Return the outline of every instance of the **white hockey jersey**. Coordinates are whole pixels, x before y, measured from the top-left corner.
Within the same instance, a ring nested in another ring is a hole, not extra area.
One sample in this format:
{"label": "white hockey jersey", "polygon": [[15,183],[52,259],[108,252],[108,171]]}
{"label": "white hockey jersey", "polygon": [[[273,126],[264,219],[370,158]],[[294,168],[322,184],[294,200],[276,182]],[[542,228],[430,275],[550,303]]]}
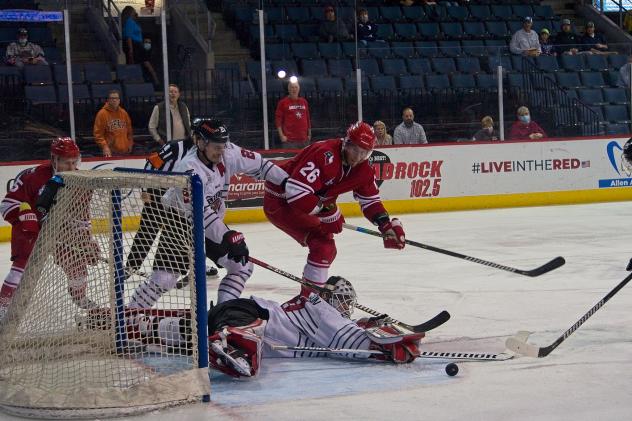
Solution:
{"label": "white hockey jersey", "polygon": [[[250,176],[268,181],[276,185],[281,185],[288,175],[284,170],[274,164],[269,160],[262,157],[259,153],[242,148],[228,141],[221,161],[218,165],[212,164],[206,165],[197,157],[197,148],[192,148],[182,160],[174,167],[173,171],[180,172],[190,172],[198,175],[203,183],[205,237],[218,244],[222,242],[223,236],[229,229],[223,222],[226,209],[225,203],[231,178],[234,174],[243,173]],[[191,211],[191,205],[187,193],[186,198],[181,188],[170,188],[163,197],[162,201],[164,205],[176,208],[189,216]]]}
{"label": "white hockey jersey", "polygon": [[340,313],[316,294],[311,294],[308,299],[300,296],[295,299],[283,304],[257,297],[251,297],[257,304],[269,312],[269,318],[265,328],[264,337],[268,340],[264,342],[263,357],[288,357],[292,358],[332,356],[350,358],[368,358],[369,354],[364,353],[352,354],[335,354],[306,351],[299,351],[277,350],[272,349],[271,344],[291,346],[322,347],[351,349],[368,350],[371,342],[364,329],[360,328],[354,321],[343,317]]}

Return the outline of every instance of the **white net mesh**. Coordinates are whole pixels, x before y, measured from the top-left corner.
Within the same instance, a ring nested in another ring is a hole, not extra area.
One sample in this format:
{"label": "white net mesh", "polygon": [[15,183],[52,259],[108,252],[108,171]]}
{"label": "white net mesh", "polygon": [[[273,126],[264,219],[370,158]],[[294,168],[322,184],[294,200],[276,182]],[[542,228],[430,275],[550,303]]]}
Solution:
{"label": "white net mesh", "polygon": [[207,368],[199,368],[198,333],[205,339],[205,332],[198,332],[194,275],[194,254],[193,229],[189,218],[159,204],[160,193],[173,186],[190,192],[189,177],[126,173],[110,171],[78,171],[63,174],[65,186],[59,190],[56,202],[42,228],[22,280],[0,328],[0,405],[7,411],[27,416],[72,418],[123,415],[191,401],[198,401],[210,391]]}

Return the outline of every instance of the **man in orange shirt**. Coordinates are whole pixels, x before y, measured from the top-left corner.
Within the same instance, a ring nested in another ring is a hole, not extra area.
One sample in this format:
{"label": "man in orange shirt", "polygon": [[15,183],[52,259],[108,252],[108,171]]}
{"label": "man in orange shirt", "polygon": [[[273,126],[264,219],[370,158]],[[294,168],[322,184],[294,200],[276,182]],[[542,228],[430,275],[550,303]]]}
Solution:
{"label": "man in orange shirt", "polygon": [[131,119],[128,114],[120,105],[120,94],[118,90],[113,90],[108,93],[107,103],[97,112],[93,130],[95,141],[101,148],[105,157],[111,157],[113,154],[118,155],[126,155],[131,153],[133,146],[133,135]]}

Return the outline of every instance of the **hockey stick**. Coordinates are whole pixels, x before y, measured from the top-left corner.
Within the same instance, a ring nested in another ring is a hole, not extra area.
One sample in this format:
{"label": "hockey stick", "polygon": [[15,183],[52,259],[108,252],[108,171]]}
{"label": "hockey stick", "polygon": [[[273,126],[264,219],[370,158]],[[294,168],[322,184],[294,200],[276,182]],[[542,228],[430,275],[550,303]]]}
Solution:
{"label": "hockey stick", "polygon": [[556,340],[550,345],[543,347],[538,347],[518,338],[514,337],[508,338],[506,342],[507,348],[516,353],[531,357],[536,357],[541,358],[547,356],[584,323],[620,290],[632,279],[632,273],[624,279],[612,290],[587,312],[574,324],[567,330]]}
{"label": "hockey stick", "polygon": [[[388,321],[414,333],[423,333],[438,327],[449,320],[450,314],[444,310],[431,319],[423,323],[416,325],[410,325],[399,321],[390,317],[387,318]],[[324,291],[327,289],[306,281],[301,278],[270,265],[251,256],[248,259],[255,264],[278,274],[320,292]],[[356,302],[355,307],[369,314],[376,316],[383,316],[384,314]]]}
{"label": "hockey stick", "polygon": [[[429,245],[410,240],[405,240],[406,244],[416,247],[447,255],[472,262],[518,274],[531,277],[536,277],[551,271],[565,264],[565,259],[559,256],[544,264],[536,268],[528,270],[523,270],[507,266],[470,256],[464,255],[459,253]],[[362,233],[372,235],[378,237],[384,236],[379,232],[345,223],[342,227]]]}
{"label": "hockey stick", "polygon": [[385,354],[382,351],[376,350],[348,349],[342,348],[316,347],[298,346],[271,345],[272,349],[277,350],[299,351],[308,352],[333,353],[365,354],[372,354],[381,355]]}

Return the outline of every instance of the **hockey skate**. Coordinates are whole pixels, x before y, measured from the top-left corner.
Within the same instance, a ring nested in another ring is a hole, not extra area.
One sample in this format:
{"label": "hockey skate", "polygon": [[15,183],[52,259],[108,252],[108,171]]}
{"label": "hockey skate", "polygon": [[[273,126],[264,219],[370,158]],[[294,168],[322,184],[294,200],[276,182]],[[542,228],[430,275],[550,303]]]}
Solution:
{"label": "hockey skate", "polygon": [[[228,346],[224,347],[221,340],[211,341],[211,345],[210,353],[213,357],[210,362],[213,367],[221,371],[234,377],[244,376],[247,377],[251,377],[251,367],[241,351]],[[235,376],[235,371],[239,375]]]}

